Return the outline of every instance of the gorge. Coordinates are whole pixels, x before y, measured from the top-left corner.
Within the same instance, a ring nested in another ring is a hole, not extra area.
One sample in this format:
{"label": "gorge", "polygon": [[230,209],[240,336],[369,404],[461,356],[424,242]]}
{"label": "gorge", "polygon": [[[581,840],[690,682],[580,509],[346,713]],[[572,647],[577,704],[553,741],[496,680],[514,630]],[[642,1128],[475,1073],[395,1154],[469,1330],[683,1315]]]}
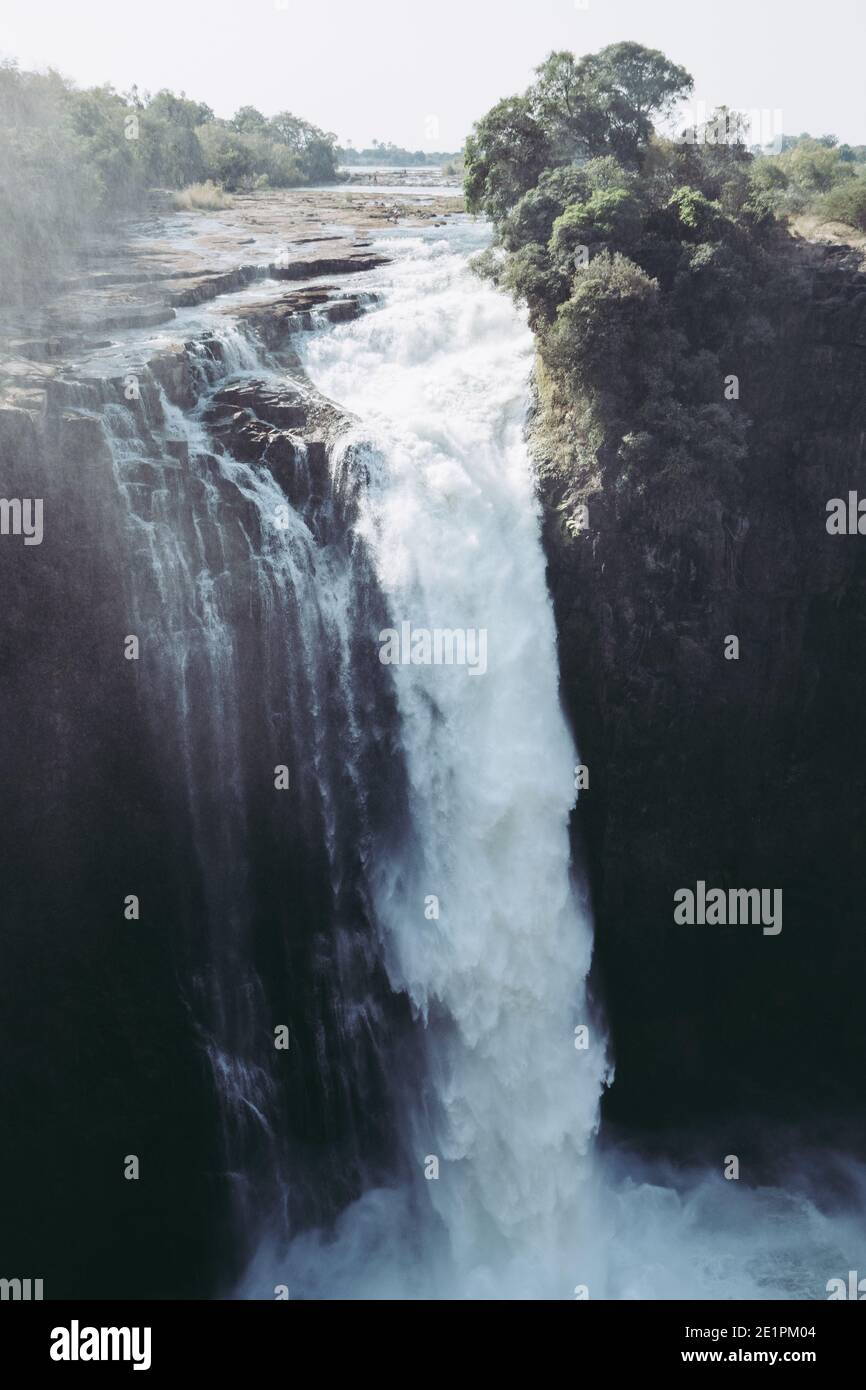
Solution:
{"label": "gorge", "polygon": [[[22,1250],[38,1251],[48,1288],[124,1295],[571,1297],[575,1283],[611,1298],[658,1283],[651,1261],[635,1285],[634,1261],[670,1202],[699,1211],[712,1230],[714,1184],[686,1172],[666,1185],[636,1161],[623,1188],[617,1158],[591,1158],[602,1090],[611,1076],[605,1025],[582,985],[592,950],[579,841],[568,842],[577,756],[558,703],[554,620],[524,434],[533,341],[507,298],[472,275],[468,259],[487,243],[485,224],[455,217],[447,229],[404,229],[377,242],[379,265],[354,275],[351,294],[323,285],[318,309],[260,296],[206,322],[184,345],[153,346],[145,360],[136,334],[128,361],[113,363],[111,376],[61,366],[16,375],[0,417],[6,469],[37,479],[51,511],[38,570],[1,551],[17,678],[8,695],[28,701],[32,737],[22,744],[16,720],[3,718],[3,765],[25,793],[4,832],[22,937],[3,1016],[15,1024],[6,1049],[19,1050],[18,1089],[5,1097],[26,1141],[7,1157],[4,1192],[39,1186],[43,1225],[16,1227]],[[751,1244],[734,1275],[708,1273],[756,1296],[790,1296],[812,1281],[816,1226],[833,1250],[833,1268],[848,1256],[834,1219],[790,1196],[796,1251],[773,1251],[757,1274]],[[383,667],[379,632],[403,622],[490,632],[489,671],[469,682],[465,670],[414,664]],[[658,1001],[647,994],[631,1025],[613,1030],[627,1064],[646,1017],[658,1026],[671,1027],[671,1047],[699,996],[659,1026]],[[675,1258],[667,1286],[691,1297],[693,1253],[687,1227],[666,1237]],[[654,1083],[654,1110],[676,1114],[678,1073]],[[760,1187],[734,1205],[744,1228],[761,1225]],[[621,758],[592,759],[598,783],[623,774]],[[621,1204],[640,1200],[624,1235],[609,1226]],[[43,942],[53,965],[27,981],[34,948]],[[141,1178],[121,1179],[121,1161],[136,1153]],[[140,920],[124,923],[124,897],[140,898]],[[290,791],[274,790],[273,768],[290,767]],[[274,1049],[274,1027],[288,1026],[292,1045]],[[124,641],[139,636],[140,659],[124,660]],[[138,399],[126,399],[125,381],[134,362]],[[713,1044],[714,1019],[701,1026],[701,1047]],[[619,890],[644,891],[633,868]],[[28,834],[35,804],[47,832]],[[588,1025],[589,1047],[577,1048],[575,1034]]]}
{"label": "gorge", "polygon": [[[0,1147],[4,1268],[37,1271],[47,1299],[822,1299],[840,1272],[859,1268],[866,1227],[863,970],[866,569],[858,533],[830,534],[827,502],[864,493],[866,298],[862,237],[786,224],[757,192],[746,147],[656,138],[644,103],[626,111],[605,83],[647,61],[661,92],[688,90],[689,74],[639,45],[615,45],[579,61],[553,52],[526,97],[506,98],[476,124],[466,146],[467,187],[312,186],[241,185],[231,198],[171,210],[159,196],[46,279],[38,297],[4,305],[0,322],[0,761],[7,790],[0,826],[6,924],[0,980],[1,1106],[11,1142]],[[211,159],[234,138],[230,121],[201,121],[196,138]],[[284,167],[285,150],[246,131],[244,150]],[[587,109],[561,98],[579,78]],[[329,137],[304,124],[321,160]]]}

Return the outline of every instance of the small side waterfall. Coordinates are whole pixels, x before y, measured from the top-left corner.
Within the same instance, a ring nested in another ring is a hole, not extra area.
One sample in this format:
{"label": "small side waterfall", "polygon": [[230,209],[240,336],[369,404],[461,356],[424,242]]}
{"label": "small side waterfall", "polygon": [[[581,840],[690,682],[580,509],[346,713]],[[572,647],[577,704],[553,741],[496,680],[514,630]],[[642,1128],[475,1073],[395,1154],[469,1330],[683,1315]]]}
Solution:
{"label": "small side waterfall", "polygon": [[[399,1166],[399,1145],[390,1129],[389,1038],[406,1014],[388,989],[371,924],[367,864],[401,797],[402,767],[398,757],[378,769],[378,751],[393,738],[393,699],[376,656],[375,635],[385,612],[365,547],[352,532],[364,466],[350,446],[340,448],[341,477],[311,501],[310,461],[302,437],[288,445],[295,492],[306,494],[306,505],[290,506],[266,459],[247,462],[233,456],[204,422],[220,410],[212,402],[234,382],[280,391],[286,376],[264,350],[231,326],[187,347],[192,408],[174,403],[150,370],[143,371],[134,403],[118,392],[100,408],[125,522],[128,633],[137,636],[143,713],[150,722],[174,812],[190,838],[189,892],[176,921],[180,982],[211,1069],[222,1120],[222,1155],[232,1194],[234,1241],[241,1254],[267,1231],[286,1240],[290,1231],[329,1217],[376,1177]],[[275,1047],[276,1029],[287,1028],[287,1046]],[[335,438],[343,423],[332,411]]]}

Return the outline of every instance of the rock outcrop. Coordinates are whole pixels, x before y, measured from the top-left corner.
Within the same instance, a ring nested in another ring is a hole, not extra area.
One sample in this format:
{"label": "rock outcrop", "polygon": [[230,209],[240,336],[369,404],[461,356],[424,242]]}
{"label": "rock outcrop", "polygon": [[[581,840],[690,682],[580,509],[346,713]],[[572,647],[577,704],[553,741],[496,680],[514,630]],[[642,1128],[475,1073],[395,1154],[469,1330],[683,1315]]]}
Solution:
{"label": "rock outcrop", "polygon": [[[721,1123],[729,1152],[738,1152],[736,1118],[747,1112],[797,1122],[856,1110],[862,1098],[866,1029],[861,987],[866,967],[866,720],[866,539],[827,534],[827,501],[866,491],[866,276],[844,248],[793,245],[790,254],[802,290],[773,325],[765,349],[727,368],[738,375],[748,446],[737,504],[723,503],[710,485],[675,493],[676,518],[660,517],[628,501],[614,451],[587,468],[565,415],[552,419],[543,379],[534,426],[551,590],[558,624],[563,694],[590,777],[575,823],[575,844],[585,845],[592,878],[597,933],[596,970],[614,1041],[618,1075],[605,1105],[609,1123],[673,1132],[680,1124]],[[677,926],[673,893],[700,880],[715,888],[783,888],[785,925],[775,938],[752,926]],[[726,638],[739,638],[739,660],[725,659]]]}
{"label": "rock outcrop", "polygon": [[[347,767],[343,727],[361,728],[377,755],[395,721],[390,693],[369,634],[385,623],[375,580],[352,536],[353,460],[347,455],[335,480],[327,456],[351,422],[304,377],[292,334],[362,311],[362,299],[332,287],[300,286],[238,314],[261,371],[232,372],[219,331],[151,350],[134,375],[89,375],[62,358],[20,353],[0,396],[0,468],[5,496],[41,499],[45,534],[39,547],[4,534],[0,548],[3,605],[0,752],[8,794],[1,829],[6,930],[0,1000],[4,1122],[16,1139],[0,1155],[4,1255],[9,1271],[38,1268],[48,1297],[199,1297],[226,1294],[257,1239],[252,1210],[274,1230],[326,1222],[378,1172],[384,1182],[398,1158],[391,1123],[389,1047],[406,1022],[372,944],[360,870],[370,836],[400,804],[393,783],[360,797]],[[353,632],[338,632],[318,565],[353,598]],[[291,1055],[274,1051],[274,1026],[291,1027]],[[275,769],[291,767],[291,796],[275,791]],[[295,511],[284,534],[272,509],[279,501]],[[140,1161],[140,1180],[124,1181],[127,1155]],[[352,757],[368,757],[356,736]]]}

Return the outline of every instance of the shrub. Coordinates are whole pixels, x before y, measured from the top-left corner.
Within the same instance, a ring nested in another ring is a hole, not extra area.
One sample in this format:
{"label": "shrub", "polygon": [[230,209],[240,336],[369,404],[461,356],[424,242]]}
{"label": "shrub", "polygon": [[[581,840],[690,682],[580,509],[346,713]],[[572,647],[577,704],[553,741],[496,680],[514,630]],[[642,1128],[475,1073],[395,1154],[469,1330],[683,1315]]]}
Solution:
{"label": "shrub", "polygon": [[587,201],[570,206],[555,221],[550,241],[551,258],[557,268],[563,269],[572,261],[577,247],[603,244],[612,250],[629,250],[641,231],[640,209],[636,199],[623,189],[619,189],[595,192]]}
{"label": "shrub", "polygon": [[866,231],[866,175],[862,175],[831,190],[818,204],[818,210],[825,219],[844,223],[861,231]]}
{"label": "shrub", "polygon": [[233,201],[222,188],[210,180],[205,182],[192,184],[174,194],[172,200],[174,208],[186,210],[214,210],[223,209],[231,206]]}
{"label": "shrub", "polygon": [[571,297],[559,307],[554,325],[543,346],[547,364],[568,376],[574,390],[591,394],[603,388],[624,399],[639,390],[634,373],[641,365],[658,361],[665,332],[658,285],[636,265],[619,253],[612,255],[605,251],[591,260],[589,266],[575,273]]}

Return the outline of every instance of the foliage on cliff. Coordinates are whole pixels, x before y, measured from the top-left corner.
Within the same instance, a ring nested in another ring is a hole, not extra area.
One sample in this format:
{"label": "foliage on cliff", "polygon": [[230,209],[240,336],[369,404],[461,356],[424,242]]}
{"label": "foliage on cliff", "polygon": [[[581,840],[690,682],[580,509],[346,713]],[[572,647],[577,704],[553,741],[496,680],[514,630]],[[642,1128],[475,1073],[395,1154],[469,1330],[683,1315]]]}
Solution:
{"label": "foliage on cliff", "polygon": [[[737,117],[718,121],[734,138],[720,142],[704,128],[672,142],[640,125],[626,70],[614,88],[623,104],[615,118],[580,77],[585,62],[554,54],[526,95],[501,103],[479,123],[468,149],[467,189],[472,207],[493,217],[498,244],[486,259],[492,273],[528,304],[539,347],[538,481],[563,695],[592,785],[577,807],[574,850],[587,853],[595,913],[596,964],[616,1052],[617,1077],[605,1103],[610,1121],[677,1132],[670,1149],[682,1159],[681,1126],[726,1112],[721,1134],[745,1113],[785,1116],[862,1110],[863,1009],[848,981],[862,976],[863,825],[863,721],[866,668],[862,641],[866,588],[863,551],[825,530],[827,499],[863,495],[866,299],[858,255],[790,237],[783,218],[824,201],[858,206],[862,152],[811,139],[787,141],[778,157],[753,154]],[[785,930],[771,961],[761,937],[684,936],[671,928],[671,897],[679,885],[697,881],[784,886]],[[796,1042],[805,1015],[846,1037],[846,1073]],[[725,660],[727,634],[737,634],[743,660]],[[665,94],[661,83],[643,96],[642,112]],[[596,57],[616,70],[620,60],[608,50]],[[792,1080],[787,1062],[805,1058]]]}
{"label": "foliage on cliff", "polygon": [[114,214],[141,208],[151,187],[175,189],[209,179],[229,189],[301,185],[335,179],[335,138],[285,111],[268,120],[252,107],[243,108],[229,121],[219,120],[208,106],[165,90],[152,96],[134,89],[122,96],[109,86],[80,90],[51,70],[45,74],[23,72],[13,63],[0,63],[0,180],[4,193],[0,219],[0,301],[17,300],[71,258],[88,230]]}
{"label": "foliage on cliff", "polygon": [[470,209],[492,217],[501,251],[494,263],[497,278],[527,306],[538,343],[545,422],[587,487],[600,470],[616,477],[620,509],[639,504],[642,513],[675,524],[679,500],[693,487],[723,502],[735,499],[749,422],[726,379],[771,339],[771,307],[793,290],[771,201],[752,177],[754,160],[732,121],[733,139],[709,144],[696,129],[675,141],[656,135],[651,121],[663,116],[691,89],[691,77],[659,53],[634,44],[618,44],[585,58],[555,52],[537,70],[537,80],[524,95],[502,101],[478,123],[467,145],[466,191]]}

